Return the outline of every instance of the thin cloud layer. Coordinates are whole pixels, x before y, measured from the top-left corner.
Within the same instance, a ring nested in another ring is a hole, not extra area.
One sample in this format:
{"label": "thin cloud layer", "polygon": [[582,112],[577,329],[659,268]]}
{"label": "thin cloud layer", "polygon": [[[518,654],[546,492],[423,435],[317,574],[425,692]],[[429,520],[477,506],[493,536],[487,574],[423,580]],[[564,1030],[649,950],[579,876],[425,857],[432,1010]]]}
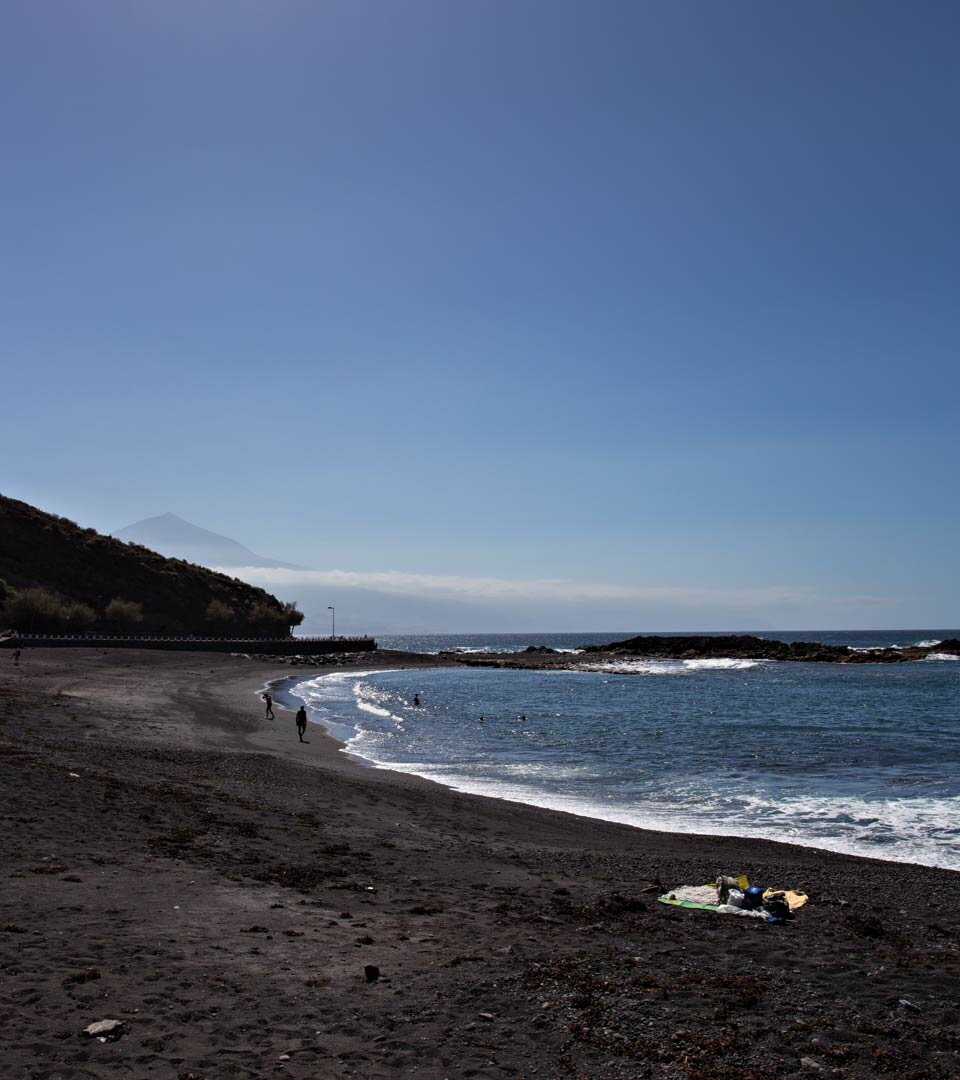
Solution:
{"label": "thin cloud layer", "polygon": [[709,608],[766,608],[774,606],[818,603],[829,607],[884,604],[883,598],[860,595],[842,595],[823,591],[813,586],[769,586],[757,588],[718,588],[683,586],[642,586],[600,582],[594,583],[554,579],[517,579],[421,574],[396,571],[295,570],[279,568],[242,567],[220,567],[221,571],[265,588],[328,587],[350,587],[392,594],[466,601],[478,603],[529,600],[560,603],[579,602],[634,603],[668,605],[686,609]]}

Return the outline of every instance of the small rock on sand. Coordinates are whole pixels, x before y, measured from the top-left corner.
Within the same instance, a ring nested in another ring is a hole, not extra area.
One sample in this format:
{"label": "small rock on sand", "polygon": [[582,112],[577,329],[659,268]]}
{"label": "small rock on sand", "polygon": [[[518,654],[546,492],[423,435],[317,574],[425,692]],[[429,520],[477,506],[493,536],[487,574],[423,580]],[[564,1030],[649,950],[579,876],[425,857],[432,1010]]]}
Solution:
{"label": "small rock on sand", "polygon": [[123,1032],[124,1022],[113,1019],[106,1019],[92,1023],[83,1029],[83,1034],[89,1037],[94,1037],[111,1040],[119,1038]]}

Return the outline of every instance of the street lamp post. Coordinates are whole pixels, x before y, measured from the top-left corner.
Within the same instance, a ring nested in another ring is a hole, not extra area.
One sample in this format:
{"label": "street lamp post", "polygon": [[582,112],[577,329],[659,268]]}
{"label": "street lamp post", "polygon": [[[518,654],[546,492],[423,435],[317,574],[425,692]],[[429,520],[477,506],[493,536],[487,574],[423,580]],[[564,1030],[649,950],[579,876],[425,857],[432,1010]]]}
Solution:
{"label": "street lamp post", "polygon": [[328,606],[328,608],[331,612],[331,637],[335,637],[335,606]]}

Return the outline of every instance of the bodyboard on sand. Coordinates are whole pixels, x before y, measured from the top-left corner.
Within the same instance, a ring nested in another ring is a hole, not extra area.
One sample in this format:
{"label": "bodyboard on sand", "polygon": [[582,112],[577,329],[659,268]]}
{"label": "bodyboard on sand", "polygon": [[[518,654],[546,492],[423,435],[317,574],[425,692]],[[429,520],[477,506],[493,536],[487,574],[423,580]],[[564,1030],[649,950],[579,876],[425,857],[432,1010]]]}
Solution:
{"label": "bodyboard on sand", "polygon": [[717,913],[717,905],[697,902],[693,901],[673,899],[667,895],[663,895],[658,898],[659,902],[672,906],[690,909],[710,911]]}

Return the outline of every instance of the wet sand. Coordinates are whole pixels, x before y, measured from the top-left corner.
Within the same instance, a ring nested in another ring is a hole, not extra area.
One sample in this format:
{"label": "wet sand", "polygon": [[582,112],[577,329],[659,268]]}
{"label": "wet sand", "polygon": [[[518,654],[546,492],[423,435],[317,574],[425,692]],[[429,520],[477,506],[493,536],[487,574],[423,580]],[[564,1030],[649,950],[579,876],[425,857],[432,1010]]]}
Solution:
{"label": "wet sand", "polygon": [[[960,1075],[960,874],[759,841],[656,833],[454,792],[424,780],[355,764],[312,724],[301,745],[289,710],[266,722],[255,691],[269,680],[312,672],[228,655],[92,650],[28,650],[19,668],[0,650],[0,770],[2,798],[0,922],[0,1077],[308,1078],[666,1078],[712,1080],[789,1076],[936,1078]],[[706,882],[721,872],[746,873],[764,883],[808,888],[812,902],[786,927],[664,907],[649,886]],[[85,1025],[108,1018],[124,1022],[118,1040],[102,1042],[80,1034]]]}

